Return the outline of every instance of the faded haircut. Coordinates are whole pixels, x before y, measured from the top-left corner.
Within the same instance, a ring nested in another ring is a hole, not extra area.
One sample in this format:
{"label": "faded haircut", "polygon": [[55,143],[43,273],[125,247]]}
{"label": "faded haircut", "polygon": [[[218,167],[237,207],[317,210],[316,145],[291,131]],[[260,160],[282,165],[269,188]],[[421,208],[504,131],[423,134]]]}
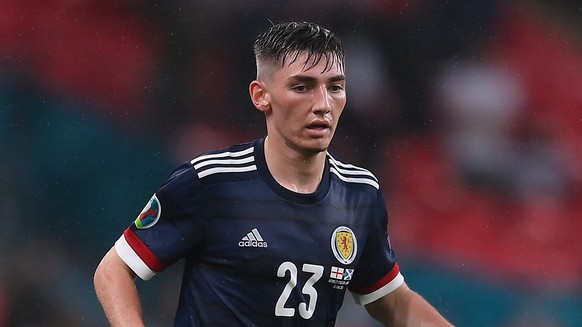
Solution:
{"label": "faded haircut", "polygon": [[340,39],[329,30],[314,23],[304,22],[287,22],[274,25],[265,32],[258,36],[253,47],[258,70],[262,64],[273,65],[279,63],[281,67],[294,63],[300,54],[306,53],[307,57],[304,63],[304,69],[307,70],[319,64],[321,60],[325,60],[325,66],[322,73],[328,71],[336,64],[342,69],[344,69],[345,63],[345,54]]}

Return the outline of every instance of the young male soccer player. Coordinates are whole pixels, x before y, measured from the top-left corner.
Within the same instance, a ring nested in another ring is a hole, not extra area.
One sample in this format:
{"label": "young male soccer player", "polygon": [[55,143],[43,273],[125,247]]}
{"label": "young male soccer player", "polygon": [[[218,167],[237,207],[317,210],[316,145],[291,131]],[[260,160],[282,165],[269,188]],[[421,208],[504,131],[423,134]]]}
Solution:
{"label": "young male soccer player", "polygon": [[254,45],[258,77],[249,86],[252,103],[266,116],[267,136],[253,141],[206,153],[177,168],[155,193],[132,225],[127,228],[98,266],[94,278],[97,295],[111,324],[115,326],[143,326],[140,303],[134,281],[136,276],[146,280],[181,258],[185,259],[185,270],[175,322],[175,326],[333,326],[347,288],[352,293],[357,303],[362,304],[373,317],[387,326],[451,326],[426,300],[406,286],[386,233],[387,213],[378,181],[368,170],[338,161],[327,152],[346,101],[346,78],[344,74],[344,52],[338,38],[328,30],[315,24],[290,22],[276,25],[258,37]]}

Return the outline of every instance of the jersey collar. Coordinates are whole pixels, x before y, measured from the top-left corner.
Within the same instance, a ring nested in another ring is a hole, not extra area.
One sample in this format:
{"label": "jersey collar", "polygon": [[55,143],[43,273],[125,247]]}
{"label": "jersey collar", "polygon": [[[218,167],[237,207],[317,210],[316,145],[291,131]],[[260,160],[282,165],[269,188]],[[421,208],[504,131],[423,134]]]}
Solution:
{"label": "jersey collar", "polygon": [[258,171],[261,177],[273,192],[274,192],[279,196],[289,201],[301,204],[310,204],[319,202],[327,195],[330,185],[330,173],[329,160],[325,159],[325,165],[322,179],[320,184],[315,192],[308,194],[294,192],[285,188],[278,183],[271,174],[267,167],[264,152],[264,146],[265,136],[263,138],[256,140],[254,146],[254,155]]}

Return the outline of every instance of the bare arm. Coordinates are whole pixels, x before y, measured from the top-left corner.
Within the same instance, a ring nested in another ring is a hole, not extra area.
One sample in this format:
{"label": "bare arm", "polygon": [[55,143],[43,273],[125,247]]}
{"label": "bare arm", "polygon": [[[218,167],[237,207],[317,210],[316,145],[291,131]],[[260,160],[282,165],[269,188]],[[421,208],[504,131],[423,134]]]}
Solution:
{"label": "bare arm", "polygon": [[141,310],[141,305],[135,283],[136,276],[132,271],[119,256],[113,247],[104,257],[96,269],[94,276],[94,284],[97,296],[112,327],[144,326]]}
{"label": "bare arm", "polygon": [[443,317],[421,296],[412,290],[404,282],[399,288],[387,295],[367,305],[366,309],[373,318],[379,321],[386,326],[419,327],[428,327],[453,326]]}

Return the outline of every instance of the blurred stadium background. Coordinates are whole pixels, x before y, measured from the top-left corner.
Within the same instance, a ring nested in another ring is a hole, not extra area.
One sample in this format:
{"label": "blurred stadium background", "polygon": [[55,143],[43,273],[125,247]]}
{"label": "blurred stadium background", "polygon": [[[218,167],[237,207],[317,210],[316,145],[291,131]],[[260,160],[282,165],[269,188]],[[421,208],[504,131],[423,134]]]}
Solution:
{"label": "blurred stadium background", "polygon": [[[390,230],[407,281],[458,326],[582,326],[582,136],[582,7],[579,1],[400,0],[332,1],[273,1],[1,0],[0,5],[0,321],[0,326],[104,326],[106,322],[91,287],[93,269],[121,232],[132,221],[152,193],[176,165],[206,150],[264,135],[263,117],[252,107],[246,89],[254,74],[251,46],[255,36],[273,22],[285,20],[312,20],[328,26],[343,38],[348,54],[349,101],[332,149],[337,156],[372,169],[382,181],[391,213]],[[144,299],[144,313],[151,326],[168,326],[172,321],[180,275],[179,265],[140,286]],[[348,297],[337,326],[377,326]]]}

